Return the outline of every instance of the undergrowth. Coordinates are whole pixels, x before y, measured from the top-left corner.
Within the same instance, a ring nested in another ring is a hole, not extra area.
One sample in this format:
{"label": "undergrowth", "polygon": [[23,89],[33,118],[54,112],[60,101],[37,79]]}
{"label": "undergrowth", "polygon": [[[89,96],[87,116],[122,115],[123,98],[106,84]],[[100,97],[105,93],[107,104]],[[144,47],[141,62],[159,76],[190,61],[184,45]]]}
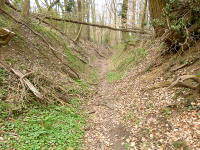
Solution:
{"label": "undergrowth", "polygon": [[118,72],[108,72],[106,76],[107,81],[109,82],[113,82],[121,79],[122,78],[122,74]]}
{"label": "undergrowth", "polygon": [[79,58],[74,54],[73,55],[73,51],[70,49],[66,47],[65,52],[65,53],[67,57],[67,61],[68,61],[70,66],[75,69],[79,71],[79,72],[83,72],[82,73],[86,71],[87,66],[81,62]]}
{"label": "undergrowth", "polygon": [[6,121],[0,123],[1,128],[2,132],[1,136],[3,137],[4,141],[0,143],[0,149],[8,149],[25,150],[32,149],[36,150],[47,149],[64,150],[73,149],[77,149],[77,150],[81,148],[84,131],[85,118],[83,114],[80,113],[79,108],[80,104],[80,100],[76,98],[71,100],[71,106],[65,106],[51,105],[47,106],[35,105],[28,107],[31,108],[28,112],[17,118],[14,117],[9,119]]}
{"label": "undergrowth", "polygon": [[[0,68],[0,143],[0,149],[5,150],[9,149],[24,150],[34,149],[35,150],[48,149],[63,150],[74,149],[79,150],[81,147],[84,134],[85,116],[80,110],[81,101],[80,97],[86,97],[92,92],[88,83],[89,82],[93,83],[97,81],[97,71],[92,69],[86,64],[81,61],[78,54],[74,53],[72,49],[68,47],[68,43],[57,32],[41,24],[30,23],[30,27],[42,35],[54,48],[59,48],[60,53],[65,52],[67,64],[78,72],[84,74],[84,80],[77,80],[71,84],[67,84],[67,78],[65,81],[62,77],[60,80],[54,78],[47,68],[44,72],[40,74],[42,68],[38,67],[38,69],[29,68],[29,62],[23,58],[23,52],[20,56],[20,62],[17,58],[10,56],[4,58],[4,62],[10,66],[15,65],[17,70],[18,69],[24,73],[28,70],[34,70],[34,73],[26,77],[34,86],[38,88],[41,93],[45,95],[44,99],[38,100],[26,86],[23,94],[22,91],[22,87],[19,79],[13,73],[9,78],[9,86],[7,83],[7,72],[3,69]],[[23,50],[29,52],[33,44],[29,44],[30,40],[25,37],[30,35],[25,33],[24,27],[18,26],[10,20],[0,15],[0,27],[5,27],[16,33],[16,35],[5,48],[9,48],[10,46],[19,47]],[[39,50],[46,52],[42,47],[43,44],[34,36],[30,36],[33,43],[35,43]],[[58,105],[59,101],[66,102],[66,106]],[[43,57],[42,56],[37,61],[38,62],[42,61]],[[30,53],[33,57],[36,53]],[[61,82],[66,83],[64,86]],[[34,64],[36,63],[35,59]],[[27,45],[31,46],[27,47]],[[24,94],[24,96],[20,95]]]}
{"label": "undergrowth", "polygon": [[47,26],[44,26],[40,24],[32,23],[31,26],[32,28],[43,35],[44,35],[49,38],[58,42],[62,41],[61,40],[61,36],[58,35],[60,34],[55,31],[51,29]]}
{"label": "undergrowth", "polygon": [[126,72],[131,68],[135,66],[148,54],[146,49],[145,49],[141,47],[135,47],[135,41],[138,39],[134,39],[130,41],[129,42],[133,43],[134,47],[127,49],[126,43],[124,44],[122,43],[112,48],[115,50],[112,59],[112,65],[110,66],[111,70],[115,70],[107,74],[107,79],[110,83],[111,82],[121,79]]}

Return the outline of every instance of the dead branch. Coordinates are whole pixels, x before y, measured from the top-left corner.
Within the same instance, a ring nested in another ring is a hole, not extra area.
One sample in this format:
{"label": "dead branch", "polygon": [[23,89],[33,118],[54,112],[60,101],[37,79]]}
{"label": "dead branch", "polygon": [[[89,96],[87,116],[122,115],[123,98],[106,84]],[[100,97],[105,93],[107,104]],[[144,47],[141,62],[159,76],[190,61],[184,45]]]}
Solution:
{"label": "dead branch", "polygon": [[[200,76],[196,75],[184,75],[180,77],[178,77],[178,79],[176,81],[172,82],[172,83],[169,87],[169,88],[178,87],[188,88],[196,91],[199,93],[200,93]],[[198,84],[196,85],[191,85],[184,82],[187,80],[189,80],[190,79],[196,82]]]}
{"label": "dead branch", "polygon": [[27,86],[34,95],[40,99],[44,98],[43,97],[43,95],[37,90],[38,89],[34,87],[34,86],[25,76],[29,75],[27,74],[23,75],[19,70],[14,70],[16,69],[11,68],[12,72],[17,75],[20,79],[21,84],[22,82],[22,87],[25,83]]}
{"label": "dead branch", "polygon": [[84,22],[70,19],[57,18],[50,16],[45,16],[40,14],[36,14],[34,15],[40,16],[45,19],[47,19],[52,20],[65,22],[79,24],[86,25],[95,27],[108,29],[116,31],[129,32],[137,33],[142,34],[148,34],[150,35],[153,34],[147,31],[144,31],[140,29],[136,28],[131,29],[121,28],[116,28],[109,26],[97,24]]}

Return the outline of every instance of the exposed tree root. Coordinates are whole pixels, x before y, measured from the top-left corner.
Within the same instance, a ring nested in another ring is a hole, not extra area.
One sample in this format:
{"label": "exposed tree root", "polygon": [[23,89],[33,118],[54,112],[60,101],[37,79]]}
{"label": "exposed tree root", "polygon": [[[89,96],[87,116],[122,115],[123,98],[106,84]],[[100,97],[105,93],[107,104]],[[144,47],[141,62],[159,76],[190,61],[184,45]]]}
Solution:
{"label": "exposed tree root", "polygon": [[[188,88],[195,91],[200,94],[200,76],[198,75],[184,75],[180,77],[178,77],[178,79],[176,81],[172,82],[172,83],[169,87],[169,88],[178,87]],[[196,82],[197,83],[196,85],[192,85],[184,82],[187,80],[191,80],[190,79]]]}

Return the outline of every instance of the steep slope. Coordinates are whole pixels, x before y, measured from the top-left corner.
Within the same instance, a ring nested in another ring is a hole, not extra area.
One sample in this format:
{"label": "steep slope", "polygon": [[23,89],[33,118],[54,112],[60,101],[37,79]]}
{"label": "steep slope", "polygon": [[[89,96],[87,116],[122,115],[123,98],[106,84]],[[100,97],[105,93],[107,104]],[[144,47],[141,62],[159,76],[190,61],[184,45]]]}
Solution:
{"label": "steep slope", "polygon": [[[80,107],[82,103],[88,99],[93,91],[90,84],[97,83],[97,78],[95,65],[93,62],[101,56],[100,52],[95,52],[101,49],[101,47],[89,42],[82,42],[74,44],[67,36],[60,33],[48,26],[40,23],[33,19],[29,24],[24,23],[17,14],[8,13],[12,15],[0,14],[0,28],[8,28],[17,35],[12,39],[8,45],[0,47],[0,129],[0,149],[48,149],[52,148],[59,149],[80,149],[82,144],[86,116],[84,112]],[[42,96],[35,94],[39,92]]]}
{"label": "steep slope", "polygon": [[[102,69],[103,75],[102,81],[98,86],[98,93],[91,99],[86,107],[89,111],[91,113],[85,138],[85,149],[97,150],[102,149],[110,150],[143,149],[200,149],[199,140],[199,96],[187,89],[181,88],[174,90],[168,88],[174,78],[186,74],[199,74],[200,69],[199,66],[199,43],[194,47],[184,53],[161,57],[159,50],[163,50],[158,42],[156,47],[155,44],[150,42],[140,42],[139,47],[129,47],[128,52],[122,53],[117,58],[120,63],[111,70],[111,71],[116,73],[114,75],[122,73],[119,69],[122,63],[125,71],[130,64],[129,70],[125,75],[118,78],[112,76],[113,81],[106,78],[110,71],[108,66],[107,68],[107,76],[103,69]],[[131,51],[135,54],[138,48],[146,49],[148,54],[136,63],[135,55],[130,55]],[[129,56],[135,61],[129,61],[128,65],[126,60],[130,60]],[[188,64],[183,67],[179,67],[183,64]],[[106,68],[104,64],[102,64],[102,68]]]}

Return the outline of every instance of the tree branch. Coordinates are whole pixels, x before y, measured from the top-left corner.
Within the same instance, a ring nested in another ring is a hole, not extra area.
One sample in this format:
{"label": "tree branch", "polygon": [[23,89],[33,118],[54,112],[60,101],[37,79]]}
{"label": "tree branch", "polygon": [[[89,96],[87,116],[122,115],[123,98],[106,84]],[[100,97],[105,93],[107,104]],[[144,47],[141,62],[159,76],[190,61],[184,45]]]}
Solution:
{"label": "tree branch", "polygon": [[[129,32],[144,34],[148,34],[151,35],[151,33],[146,31],[143,31],[137,28],[129,29],[121,28],[117,28],[109,26],[97,24],[84,22],[70,19],[58,18],[50,16],[41,16],[41,14],[38,15],[40,16],[44,19],[47,19],[57,21],[67,22],[72,23],[85,25],[92,26],[100,28],[103,28],[112,30],[116,31]],[[39,14],[34,14],[37,15]]]}

